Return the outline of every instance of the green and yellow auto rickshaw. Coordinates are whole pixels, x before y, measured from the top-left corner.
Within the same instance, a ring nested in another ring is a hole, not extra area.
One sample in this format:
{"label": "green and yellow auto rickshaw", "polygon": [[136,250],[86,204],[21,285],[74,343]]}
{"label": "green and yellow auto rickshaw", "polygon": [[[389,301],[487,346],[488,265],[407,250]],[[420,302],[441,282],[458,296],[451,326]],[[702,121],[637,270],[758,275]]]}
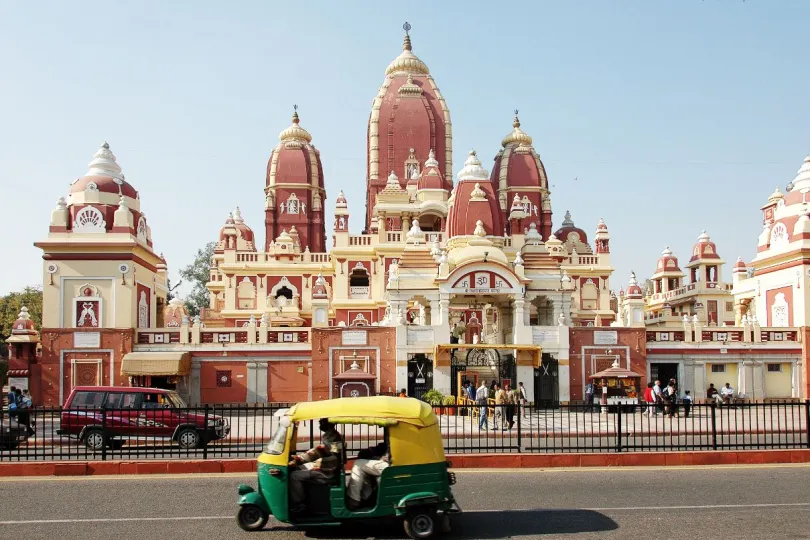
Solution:
{"label": "green and yellow auto rickshaw", "polygon": [[[406,533],[412,538],[428,538],[439,532],[450,532],[450,514],[461,511],[450,489],[456,480],[445,457],[438,421],[430,405],[416,399],[377,396],[298,403],[281,416],[277,430],[258,459],[258,490],[244,484],[239,486],[239,509],[237,520],[240,527],[249,531],[263,529],[271,514],[279,521],[302,527],[338,525],[356,520],[380,518],[398,518],[403,520]],[[299,427],[324,418],[344,433],[353,425],[381,427],[391,463],[379,474],[370,504],[361,509],[352,509],[347,498],[347,456],[345,450],[340,469],[325,485],[311,484],[307,486],[307,511],[301,514],[291,512],[288,480],[294,469]]]}

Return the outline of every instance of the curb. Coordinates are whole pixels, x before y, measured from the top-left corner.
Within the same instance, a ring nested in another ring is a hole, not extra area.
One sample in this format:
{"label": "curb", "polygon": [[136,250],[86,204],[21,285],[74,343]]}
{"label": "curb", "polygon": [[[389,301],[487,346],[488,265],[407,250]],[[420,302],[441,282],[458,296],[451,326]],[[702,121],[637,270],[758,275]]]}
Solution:
{"label": "curb", "polygon": [[[810,450],[750,450],[742,451],[652,452],[601,454],[449,454],[447,458],[451,461],[454,469],[494,469],[604,467],[729,465],[793,463],[810,463]],[[256,459],[212,459],[208,460],[146,460],[140,461],[32,462],[0,463],[0,477],[40,476],[77,476],[224,473],[248,473],[257,471]]]}

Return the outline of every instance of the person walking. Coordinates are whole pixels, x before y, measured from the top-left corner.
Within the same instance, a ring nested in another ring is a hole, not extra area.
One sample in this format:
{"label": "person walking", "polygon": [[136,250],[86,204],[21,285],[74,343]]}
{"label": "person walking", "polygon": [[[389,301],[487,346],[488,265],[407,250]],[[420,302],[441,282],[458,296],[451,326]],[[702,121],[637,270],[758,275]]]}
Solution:
{"label": "person walking", "polygon": [[512,429],[514,425],[514,419],[515,407],[517,400],[515,391],[511,389],[511,385],[509,383],[505,383],[504,391],[505,397],[504,397],[506,412],[506,421],[508,425],[508,429]]}
{"label": "person walking", "polygon": [[692,397],[689,390],[685,390],[684,394],[682,397],[682,402],[684,414],[684,417],[687,418],[689,417],[692,404]]}
{"label": "person walking", "polygon": [[502,430],[506,431],[506,425],[504,421],[505,393],[498,383],[494,385],[495,395],[494,399],[495,401],[495,406],[492,430],[497,430],[500,423]]}
{"label": "person walking", "polygon": [[479,429],[487,429],[488,425],[487,414],[487,401],[489,397],[489,390],[484,379],[482,380],[480,385],[476,392],[475,402],[479,407]]}
{"label": "person walking", "polygon": [[653,388],[653,383],[649,382],[643,396],[643,398],[647,406],[644,415],[648,417],[652,417],[656,413],[655,408],[655,398]]}
{"label": "person walking", "polygon": [[[518,389],[519,395],[518,395],[520,406],[522,409],[522,413],[523,417],[526,418],[528,417],[527,413],[527,409],[528,399],[527,394],[523,382],[518,382],[519,387]],[[520,417],[521,413],[518,410],[518,414]]]}
{"label": "person walking", "polygon": [[593,382],[589,382],[585,388],[585,395],[586,401],[585,412],[593,412],[594,408],[594,402],[595,386]]}

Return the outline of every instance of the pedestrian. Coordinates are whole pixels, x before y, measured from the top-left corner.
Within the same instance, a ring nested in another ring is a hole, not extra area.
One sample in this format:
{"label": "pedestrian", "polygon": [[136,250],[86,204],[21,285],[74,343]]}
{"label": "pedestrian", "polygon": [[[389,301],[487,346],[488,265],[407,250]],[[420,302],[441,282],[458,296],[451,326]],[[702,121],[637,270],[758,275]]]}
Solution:
{"label": "pedestrian", "polygon": [[479,429],[487,429],[488,425],[487,414],[487,405],[489,394],[489,389],[487,388],[486,381],[482,380],[480,385],[477,391],[475,400],[477,405],[479,406]]}
{"label": "pedestrian", "polygon": [[466,384],[466,396],[469,401],[473,403],[475,402],[475,401],[476,390],[472,382],[468,381]]}
{"label": "pedestrian", "polygon": [[648,382],[644,393],[643,398],[647,406],[644,415],[648,417],[652,417],[656,413],[655,408],[655,399],[653,387],[654,386],[652,382]]}
{"label": "pedestrian", "polygon": [[407,390],[404,388],[403,387],[400,391],[399,396],[401,398],[407,398]]}
{"label": "pedestrian", "polygon": [[692,398],[690,394],[690,390],[685,390],[682,400],[683,407],[684,413],[684,417],[687,418],[689,417],[692,403]]}
{"label": "pedestrian", "polygon": [[653,389],[653,395],[655,399],[656,409],[656,415],[664,411],[663,397],[663,393],[661,388],[661,384],[660,380],[656,380]]}
{"label": "pedestrian", "polygon": [[504,389],[505,399],[504,397],[506,412],[506,421],[508,425],[508,429],[512,429],[514,425],[514,418],[515,406],[517,402],[516,393],[511,389],[511,385],[509,383],[505,383]]}
{"label": "pedestrian", "polygon": [[495,402],[495,406],[492,430],[497,430],[500,422],[502,431],[506,431],[506,425],[504,421],[505,393],[499,384],[495,384],[494,387],[495,393],[494,398]]}
{"label": "pedestrian", "polygon": [[676,413],[677,395],[676,383],[674,379],[670,379],[669,383],[662,393],[663,397],[665,411],[666,415],[670,418],[674,417]]}
{"label": "pedestrian", "polygon": [[[528,400],[526,391],[522,381],[518,383],[519,396],[518,396],[521,408],[523,409],[522,414],[524,418],[528,418],[527,411],[527,406]],[[520,417],[520,410],[518,414]]]}
{"label": "pedestrian", "polygon": [[29,437],[33,435],[34,431],[31,426],[30,419],[30,407],[32,403],[30,399],[27,400],[23,398],[23,391],[18,387],[15,391],[16,398],[15,400],[17,411],[17,422],[22,425],[26,426],[27,432]]}
{"label": "pedestrian", "polygon": [[585,395],[586,401],[585,412],[593,412],[594,406],[594,399],[595,387],[593,382],[589,382],[585,388]]}
{"label": "pedestrian", "polygon": [[7,403],[9,417],[12,419],[16,418],[18,413],[17,406],[17,401],[16,386],[11,386],[7,397],[8,401],[8,405]]}

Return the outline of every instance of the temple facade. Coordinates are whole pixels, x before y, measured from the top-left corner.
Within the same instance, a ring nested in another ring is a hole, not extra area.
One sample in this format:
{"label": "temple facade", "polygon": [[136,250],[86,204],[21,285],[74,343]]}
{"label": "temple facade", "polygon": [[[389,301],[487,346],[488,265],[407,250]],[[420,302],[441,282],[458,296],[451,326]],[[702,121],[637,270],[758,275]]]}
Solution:
{"label": "temple facade", "polygon": [[[684,273],[672,252],[665,250],[653,276],[654,290],[646,296],[635,279],[618,296],[611,293],[610,233],[603,219],[593,218],[589,230],[578,227],[567,210],[555,229],[548,179],[540,154],[516,114],[490,148],[453,160],[451,111],[426,63],[414,54],[408,24],[401,53],[387,66],[367,121],[367,201],[350,201],[342,191],[326,189],[350,178],[325,179],[320,154],[296,109],[268,158],[264,180],[265,238],[258,239],[238,208],[224,215],[209,275],[210,304],[193,318],[180,298],[167,302],[167,265],[155,250],[141,199],[106,143],[96,153],[86,174],[75,181],[52,213],[48,237],[36,244],[43,252],[44,321],[40,337],[21,314],[20,346],[11,347],[17,385],[29,385],[38,403],[59,406],[75,385],[157,386],[176,389],[192,403],[286,402],[406,391],[418,397],[431,388],[457,396],[464,381],[523,382],[532,401],[551,405],[579,399],[590,375],[615,363],[654,378],[672,372],[697,389],[708,379],[700,370],[723,359],[755,395],[787,383],[767,383],[771,367],[750,370],[747,361],[781,364],[790,379],[790,396],[803,395],[803,341],[806,307],[797,303],[806,278],[802,263],[806,207],[802,181],[810,182],[807,161],[792,191],[765,207],[768,236],[752,266],[735,265],[733,285],[722,281],[723,262],[707,233],[700,237]],[[350,212],[364,212],[361,234],[349,231]],[[325,223],[326,204],[334,205],[334,222]],[[30,349],[41,339],[41,353]]]}

